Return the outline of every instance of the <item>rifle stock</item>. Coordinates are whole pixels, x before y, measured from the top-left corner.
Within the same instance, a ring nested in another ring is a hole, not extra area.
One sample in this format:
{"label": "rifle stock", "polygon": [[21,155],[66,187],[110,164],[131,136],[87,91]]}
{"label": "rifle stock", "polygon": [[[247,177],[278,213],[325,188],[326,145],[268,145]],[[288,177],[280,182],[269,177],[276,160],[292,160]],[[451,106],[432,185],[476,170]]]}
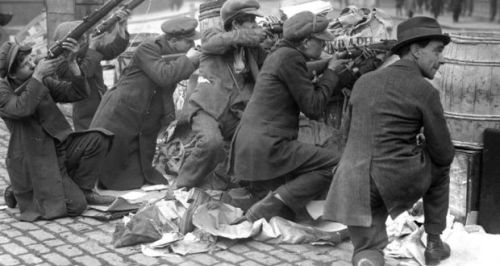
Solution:
{"label": "rifle stock", "polygon": [[[100,23],[94,30],[94,35],[99,35],[105,32],[118,22],[120,21],[120,17],[116,14],[118,13],[116,11],[114,14],[105,20]],[[120,10],[132,10],[138,6],[143,2],[146,0],[132,0],[120,7]]]}
{"label": "rifle stock", "polygon": [[81,23],[74,29],[65,36],[59,40],[53,45],[49,49],[47,58],[51,59],[57,57],[63,53],[64,49],[62,46],[62,42],[68,38],[72,38],[78,40],[86,32],[92,27],[96,24],[104,17],[113,9],[120,4],[124,0],[110,0],[105,3],[102,7],[96,10],[89,15],[85,17]]}

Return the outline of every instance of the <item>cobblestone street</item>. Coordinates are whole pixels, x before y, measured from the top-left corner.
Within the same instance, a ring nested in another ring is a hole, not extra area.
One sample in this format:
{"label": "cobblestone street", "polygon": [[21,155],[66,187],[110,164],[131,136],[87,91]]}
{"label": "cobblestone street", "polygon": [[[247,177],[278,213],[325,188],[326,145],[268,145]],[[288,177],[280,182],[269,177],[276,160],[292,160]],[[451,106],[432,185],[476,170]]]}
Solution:
{"label": "cobblestone street", "polygon": [[[112,236],[116,224],[122,220],[103,222],[89,218],[80,217],[74,218],[64,218],[51,221],[40,221],[33,223],[20,222],[15,218],[18,214],[18,209],[5,209],[0,211],[0,265],[36,265],[40,266],[53,265],[86,265],[90,266],[107,265],[241,265],[245,266],[260,265],[351,265],[352,247],[349,241],[344,242],[335,247],[321,247],[309,245],[271,245],[255,241],[242,241],[227,250],[219,251],[212,254],[199,254],[167,258],[156,258],[148,257],[142,254],[139,246],[120,248],[114,248],[111,243]],[[3,192],[6,186],[10,183],[5,166],[5,157],[7,150],[9,134],[2,120],[0,126],[0,188],[1,192],[0,205],[4,205]]]}

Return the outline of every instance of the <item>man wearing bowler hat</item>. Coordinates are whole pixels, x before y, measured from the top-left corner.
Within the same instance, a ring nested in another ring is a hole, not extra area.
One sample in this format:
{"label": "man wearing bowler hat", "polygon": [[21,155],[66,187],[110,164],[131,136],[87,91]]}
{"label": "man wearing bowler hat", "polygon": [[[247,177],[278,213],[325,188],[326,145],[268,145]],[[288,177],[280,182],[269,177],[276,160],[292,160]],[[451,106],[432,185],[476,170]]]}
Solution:
{"label": "man wearing bowler hat", "polygon": [[324,218],[337,221],[347,225],[354,246],[353,265],[384,265],[383,250],[388,243],[385,224],[388,215],[394,218],[411,207],[418,200],[423,197],[425,222],[424,227],[427,234],[427,243],[425,251],[426,265],[435,265],[450,255],[450,247],[440,239],[440,235],[445,228],[449,197],[449,168],[454,156],[454,150],[444,116],[438,92],[425,78],[432,79],[443,62],[442,51],[450,41],[449,36],[442,33],[441,27],[435,19],[427,17],[415,17],[402,22],[397,29],[398,43],[392,48],[392,52],[399,55],[401,59],[384,69],[363,75],[355,84],[351,97],[352,118],[346,146],[330,187],[324,212]]}
{"label": "man wearing bowler hat", "polygon": [[[195,19],[187,17],[178,17],[164,22],[161,27],[164,34],[155,39],[142,43],[136,50],[130,62],[122,74],[116,85],[105,93],[91,123],[90,128],[101,127],[113,132],[115,136],[114,142],[109,154],[105,160],[99,182],[104,188],[116,190],[126,190],[139,188],[145,184],[155,184],[166,183],[166,179],[152,166],[156,145],[156,139],[162,125],[166,125],[174,119],[175,110],[172,96],[178,82],[187,79],[199,65],[199,52],[194,49],[194,40],[200,37],[196,29],[198,23]],[[161,56],[175,53],[187,53],[174,60],[167,61]]]}

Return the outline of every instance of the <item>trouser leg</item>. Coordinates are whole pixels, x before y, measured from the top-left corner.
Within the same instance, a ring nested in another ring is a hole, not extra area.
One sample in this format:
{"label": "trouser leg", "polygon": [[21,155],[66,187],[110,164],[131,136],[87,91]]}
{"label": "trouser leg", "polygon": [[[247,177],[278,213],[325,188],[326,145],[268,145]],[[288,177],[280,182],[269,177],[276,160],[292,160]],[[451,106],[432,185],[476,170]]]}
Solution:
{"label": "trouser leg", "polygon": [[193,131],[196,135],[196,143],[190,155],[186,158],[184,163],[181,167],[177,179],[177,187],[193,187],[199,185],[204,180],[206,176],[214,170],[218,163],[222,162],[226,156],[223,147],[223,139],[219,125],[219,123],[210,115],[203,111],[198,111],[192,118],[191,126]]}
{"label": "trouser leg", "polygon": [[386,225],[385,225],[388,215],[387,210],[383,202],[379,192],[372,180],[370,182],[370,202],[372,218],[372,224],[370,227],[348,226],[350,237],[354,247],[353,258],[353,265],[357,265],[364,260],[368,260],[372,261],[374,265],[384,265],[384,255],[383,251],[388,243],[388,237],[386,231]]}
{"label": "trouser leg", "polygon": [[109,150],[111,143],[111,137],[98,132],[88,132],[85,133],[74,135],[68,144],[66,149],[67,157],[66,165],[69,175],[76,184],[83,190],[90,190],[94,188],[101,172],[102,163]]}
{"label": "trouser leg", "polygon": [[440,167],[433,165],[431,170],[432,182],[430,187],[423,197],[424,216],[425,218],[424,226],[425,230],[428,234],[435,234],[439,235],[446,227],[446,219],[449,203],[449,186],[450,180],[449,173],[450,167]]}

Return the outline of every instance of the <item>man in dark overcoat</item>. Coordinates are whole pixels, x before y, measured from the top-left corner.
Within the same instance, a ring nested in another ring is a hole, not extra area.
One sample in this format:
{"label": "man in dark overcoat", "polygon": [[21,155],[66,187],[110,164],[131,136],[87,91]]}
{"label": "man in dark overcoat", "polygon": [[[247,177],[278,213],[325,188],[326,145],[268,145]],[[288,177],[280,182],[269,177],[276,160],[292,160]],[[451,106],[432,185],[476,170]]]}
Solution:
{"label": "man in dark overcoat", "polygon": [[12,208],[18,205],[20,212],[20,219],[24,221],[33,221],[37,219],[52,219],[65,216],[75,216],[81,214],[86,208],[87,204],[109,204],[114,198],[101,196],[93,192],[97,179],[97,173],[110,144],[112,134],[104,130],[97,130],[81,132],[73,132],[68,122],[56,104],[58,102],[66,103],[80,100],[88,96],[89,89],[75,59],[75,52],[79,49],[76,40],[69,39],[62,42],[62,47],[71,51],[67,56],[69,61],[68,67],[74,76],[73,82],[62,82],[51,78],[58,66],[64,60],[62,56],[54,59],[43,59],[35,66],[30,47],[20,46],[12,42],[5,42],[0,49],[0,111],[0,115],[9,129],[10,135],[6,164],[11,184],[6,190],[4,195],[7,205]]}
{"label": "man in dark overcoat", "polygon": [[[86,79],[90,89],[90,95],[86,98],[72,104],[72,119],[75,130],[87,130],[97,109],[103,94],[107,91],[103,76],[103,69],[101,65],[101,60],[112,60],[122,53],[128,47],[129,41],[129,35],[126,29],[126,16],[129,14],[123,10],[118,10],[118,15],[121,19],[110,32],[105,32],[97,36],[90,36],[86,34],[79,40],[80,44],[80,49],[78,52],[77,61]],[[58,25],[55,30],[53,40],[55,42],[60,40],[82,22],[80,21],[64,22]],[[62,64],[59,68],[57,72],[58,77],[67,80],[71,80],[71,73],[69,72],[66,64]]]}
{"label": "man in dark overcoat", "polygon": [[191,128],[196,135],[196,145],[181,167],[177,179],[177,187],[193,187],[202,185],[206,181],[210,188],[210,181],[207,177],[219,164],[224,162],[226,155],[224,148],[224,140],[230,140],[253,90],[253,86],[260,67],[263,63],[267,53],[260,45],[267,37],[266,31],[257,24],[255,20],[256,16],[261,16],[259,11],[260,5],[256,0],[228,0],[223,5],[220,11],[225,30],[214,28],[208,29],[203,33],[201,47],[202,53],[200,64],[198,84],[189,99],[190,119]]}
{"label": "man in dark overcoat", "polygon": [[[199,34],[195,29],[198,23],[195,19],[186,17],[179,17],[164,22],[161,27],[165,34],[153,40],[142,43],[136,50],[129,64],[123,72],[116,85],[105,93],[93,119],[90,127],[101,127],[113,132],[115,136],[113,146],[104,163],[103,170],[99,177],[100,185],[107,189],[120,190],[126,190],[139,188],[145,184],[159,184],[167,182],[160,172],[152,167],[152,162],[155,152],[157,136],[164,122],[174,120],[175,110],[172,96],[178,82],[187,79],[199,65],[199,52],[194,50],[194,40],[199,38]],[[166,60],[161,56],[187,52],[174,60]]]}
{"label": "man in dark overcoat", "polygon": [[383,250],[388,243],[385,223],[389,214],[394,218],[411,207],[418,200],[423,197],[425,221],[425,231],[428,235],[425,256],[426,264],[435,264],[450,255],[449,246],[441,241],[440,234],[445,229],[449,195],[449,168],[454,156],[454,149],[446,123],[438,92],[426,78],[432,79],[443,61],[442,51],[451,39],[442,33],[441,28],[435,19],[427,17],[414,17],[403,22],[398,26],[397,33],[398,43],[392,48],[392,52],[400,55],[401,59],[386,68],[362,76],[356,83],[351,94],[350,103],[352,110],[352,117],[346,146],[340,162],[335,171],[324,211],[324,218],[340,222],[347,225],[354,247],[353,264],[384,265]]}
{"label": "man in dark overcoat", "polygon": [[315,15],[308,11],[296,14],[284,22],[283,41],[277,45],[277,49],[268,56],[260,72],[251,98],[245,110],[240,124],[232,141],[230,163],[231,173],[257,198],[262,198],[249,208],[246,214],[248,220],[255,221],[261,218],[269,219],[275,216],[291,219],[311,200],[325,192],[331,181],[332,175],[331,170],[338,162],[340,154],[336,151],[304,143],[297,140],[299,128],[299,117],[300,111],[312,119],[318,119],[324,114],[328,102],[335,91],[342,89],[337,72],[344,67],[345,60],[331,59],[318,82],[313,84],[312,77],[306,66],[307,60],[319,58],[327,41],[333,40],[333,35],[327,31],[328,21],[325,17]]}

